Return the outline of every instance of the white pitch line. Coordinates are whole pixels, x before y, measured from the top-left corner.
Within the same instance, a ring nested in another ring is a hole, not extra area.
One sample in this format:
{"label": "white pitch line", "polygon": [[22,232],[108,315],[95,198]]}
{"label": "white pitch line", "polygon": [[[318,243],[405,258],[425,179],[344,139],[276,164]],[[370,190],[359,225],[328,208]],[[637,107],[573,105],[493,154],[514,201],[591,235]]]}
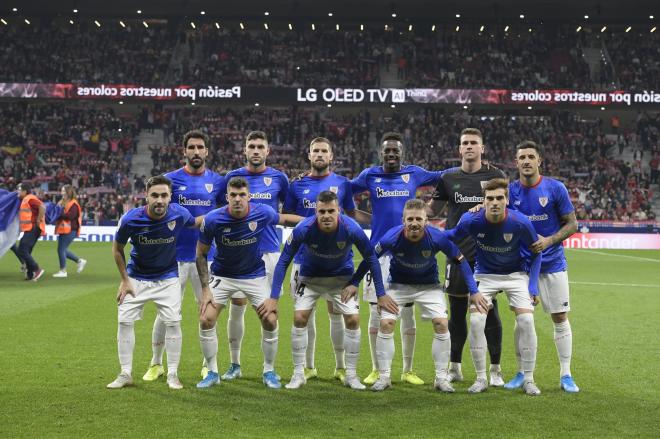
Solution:
{"label": "white pitch line", "polygon": [[660,285],[644,284],[632,284],[616,283],[594,282],[590,282],[570,281],[569,284],[589,285],[606,286],[629,287],[655,288],[660,288]]}
{"label": "white pitch line", "polygon": [[617,254],[613,253],[599,252],[599,251],[580,249],[570,249],[573,250],[578,250],[582,252],[584,252],[602,255],[619,257],[645,261],[652,262],[660,263],[660,259],[647,258],[635,256]]}

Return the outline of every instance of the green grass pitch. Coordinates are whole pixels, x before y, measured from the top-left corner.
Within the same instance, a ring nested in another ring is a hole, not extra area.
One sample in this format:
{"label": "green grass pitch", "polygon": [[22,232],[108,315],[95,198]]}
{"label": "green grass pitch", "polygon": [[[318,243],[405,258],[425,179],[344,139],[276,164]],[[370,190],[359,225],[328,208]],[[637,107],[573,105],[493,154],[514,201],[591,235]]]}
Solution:
{"label": "green grass pitch", "polygon": [[[541,437],[660,437],[660,318],[660,251],[568,251],[574,340],[573,373],[582,392],[576,395],[564,394],[558,387],[558,368],[550,318],[538,309],[535,316],[539,343],[536,380],[543,394],[535,399],[516,392],[490,388],[485,394],[470,395],[465,391],[475,377],[467,345],[464,356],[465,382],[457,385],[457,394],[440,394],[432,390],[431,323],[419,320],[414,370],[428,383],[418,388],[398,382],[401,364],[398,330],[393,368],[394,388],[382,393],[350,391],[331,379],[334,364],[324,304],[317,316],[317,367],[321,376],[298,391],[271,391],[261,384],[260,331],[255,313],[248,311],[242,358],[244,378],[204,391],[195,389],[202,361],[197,335],[196,308],[190,288],[184,300],[184,343],[179,375],[186,389],[171,392],[163,380],[147,384],[140,380],[150,360],[150,333],[155,311],[153,305],[147,308],[144,320],[137,323],[134,363],[135,387],[113,392],[104,388],[119,372],[116,350],[116,289],[119,281],[108,243],[74,243],[72,250],[90,261],[83,275],[75,275],[75,266],[70,264],[68,280],[50,277],[57,269],[55,243],[39,242],[34,254],[48,273],[37,283],[23,281],[16,259],[10,252],[0,260],[0,437],[294,437]],[[277,370],[287,383],[292,371],[290,344],[292,305],[287,290],[280,304],[280,337]],[[516,371],[512,343],[513,320],[504,300],[499,301],[504,326],[503,369],[506,380]],[[365,377],[371,369],[366,331],[368,309],[363,306],[360,376]],[[225,310],[219,322],[219,365],[222,373],[228,364]]]}

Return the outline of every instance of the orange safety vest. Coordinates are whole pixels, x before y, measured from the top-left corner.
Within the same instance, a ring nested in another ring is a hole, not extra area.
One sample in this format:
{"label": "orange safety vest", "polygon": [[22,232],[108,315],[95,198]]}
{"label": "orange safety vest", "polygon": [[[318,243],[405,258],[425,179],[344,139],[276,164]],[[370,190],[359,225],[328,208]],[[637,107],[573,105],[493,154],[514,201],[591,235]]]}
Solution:
{"label": "orange safety vest", "polygon": [[[72,229],[71,225],[71,221],[67,219],[57,219],[56,224],[55,233],[59,235],[62,234],[70,234]],[[78,216],[77,220],[78,224],[77,235],[79,237],[81,228],[82,220],[82,212],[81,208],[79,204],[76,200],[70,200],[66,205],[64,209],[65,215],[70,210],[73,205],[76,205],[78,209]]]}
{"label": "orange safety vest", "polygon": [[[33,199],[39,200],[34,194],[29,194],[25,196],[21,202],[19,213],[19,222],[21,231],[26,232],[31,231],[33,227],[33,215],[31,207],[30,209],[29,201]],[[45,217],[39,224],[42,236],[46,235]]]}

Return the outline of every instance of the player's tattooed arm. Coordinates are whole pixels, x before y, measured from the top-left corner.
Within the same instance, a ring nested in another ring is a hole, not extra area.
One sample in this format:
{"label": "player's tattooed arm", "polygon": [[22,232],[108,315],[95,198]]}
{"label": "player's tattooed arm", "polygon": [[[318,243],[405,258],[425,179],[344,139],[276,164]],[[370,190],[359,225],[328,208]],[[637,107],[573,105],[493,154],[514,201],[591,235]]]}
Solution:
{"label": "player's tattooed arm", "polygon": [[357,209],[352,210],[346,210],[346,214],[357,222],[366,225],[370,225],[372,221],[372,216],[370,213]]}
{"label": "player's tattooed arm", "polygon": [[548,237],[544,237],[539,234],[539,239],[530,246],[530,250],[538,254],[550,246],[563,241],[572,235],[577,232],[578,225],[575,212],[571,212],[561,217],[562,225],[560,229],[554,234]]}
{"label": "player's tattooed arm", "polygon": [[283,213],[279,215],[279,219],[278,223],[279,225],[294,226],[304,219],[304,217],[292,214],[287,214]]}
{"label": "player's tattooed arm", "polygon": [[118,289],[117,298],[118,304],[122,304],[126,295],[130,294],[134,296],[134,291],[126,269],[126,262],[124,250],[125,245],[115,240],[112,247],[114,259],[121,277],[121,281]]}
{"label": "player's tattooed arm", "polygon": [[448,202],[444,200],[437,200],[433,199],[426,204],[427,217],[431,218],[435,218],[439,217],[442,212],[445,208]]}
{"label": "player's tattooed arm", "polygon": [[207,258],[210,247],[210,245],[204,244],[198,240],[196,252],[196,265],[202,287],[203,288],[209,288],[209,278]]}

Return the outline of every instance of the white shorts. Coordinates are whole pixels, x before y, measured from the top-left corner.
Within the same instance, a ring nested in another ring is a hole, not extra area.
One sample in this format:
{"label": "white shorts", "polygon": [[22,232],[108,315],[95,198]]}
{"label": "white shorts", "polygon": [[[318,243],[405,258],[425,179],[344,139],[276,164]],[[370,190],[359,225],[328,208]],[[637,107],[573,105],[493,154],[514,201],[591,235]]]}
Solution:
{"label": "white shorts", "polygon": [[202,288],[197,268],[195,262],[178,262],[178,267],[182,301],[188,280],[189,280],[192,286],[196,301],[199,305],[202,295]]}
{"label": "white shorts", "polygon": [[569,285],[568,276],[566,271],[550,273],[541,274],[539,278],[539,297],[542,304],[543,308],[546,313],[561,313],[570,311],[569,298]]}
{"label": "white shorts", "polygon": [[[377,303],[377,298],[374,284],[371,272],[368,272],[365,276],[365,281],[363,291],[363,300],[373,304],[373,303]],[[378,259],[380,264],[383,281],[385,284],[389,277],[389,273],[391,257],[390,255],[385,255]]]}
{"label": "white shorts", "polygon": [[[269,290],[272,286],[272,282],[274,271],[280,256],[280,252],[273,252],[269,253],[263,253],[262,258],[265,264],[265,269]],[[232,296],[232,298],[241,299],[246,298],[246,295],[241,292],[238,292]]]}
{"label": "white shorts", "polygon": [[294,307],[295,311],[308,310],[314,309],[316,303],[320,297],[324,297],[329,303],[332,303],[334,311],[339,314],[350,315],[355,314],[359,314],[359,305],[356,297],[351,298],[347,303],[342,303],[341,298],[341,291],[350,279],[350,276],[322,277],[305,277],[299,276],[297,285],[294,290]]}
{"label": "white shorts", "polygon": [[[505,275],[497,274],[475,274],[474,277],[477,282],[479,290],[488,302],[489,307],[492,305],[492,299],[497,295],[499,291],[504,291],[507,296],[510,306],[522,309],[534,310],[533,303],[529,293],[529,277],[527,273],[523,272],[517,272]],[[471,310],[476,308],[474,305],[470,305]]]}
{"label": "white shorts", "polygon": [[[390,295],[400,308],[404,305],[412,302],[420,308],[422,319],[428,320],[438,318],[448,319],[448,313],[444,293],[440,284],[429,284],[417,285],[392,283],[387,285],[387,294]],[[401,314],[393,314],[381,308],[381,319],[386,319],[397,320]]]}
{"label": "white shorts", "polygon": [[249,279],[236,279],[212,275],[209,281],[214,303],[225,306],[230,297],[236,297],[236,293],[242,293],[244,297],[247,297],[253,307],[257,307],[263,303],[266,299],[270,297],[270,290],[266,276]]}
{"label": "white shorts", "polygon": [[134,296],[130,295],[126,295],[122,304],[118,305],[118,322],[128,323],[137,321],[142,319],[144,305],[149,302],[154,302],[157,308],[158,314],[162,321],[167,322],[176,322],[181,320],[181,295],[179,278],[177,277],[167,279],[158,281],[147,281],[129,278],[134,290]]}

